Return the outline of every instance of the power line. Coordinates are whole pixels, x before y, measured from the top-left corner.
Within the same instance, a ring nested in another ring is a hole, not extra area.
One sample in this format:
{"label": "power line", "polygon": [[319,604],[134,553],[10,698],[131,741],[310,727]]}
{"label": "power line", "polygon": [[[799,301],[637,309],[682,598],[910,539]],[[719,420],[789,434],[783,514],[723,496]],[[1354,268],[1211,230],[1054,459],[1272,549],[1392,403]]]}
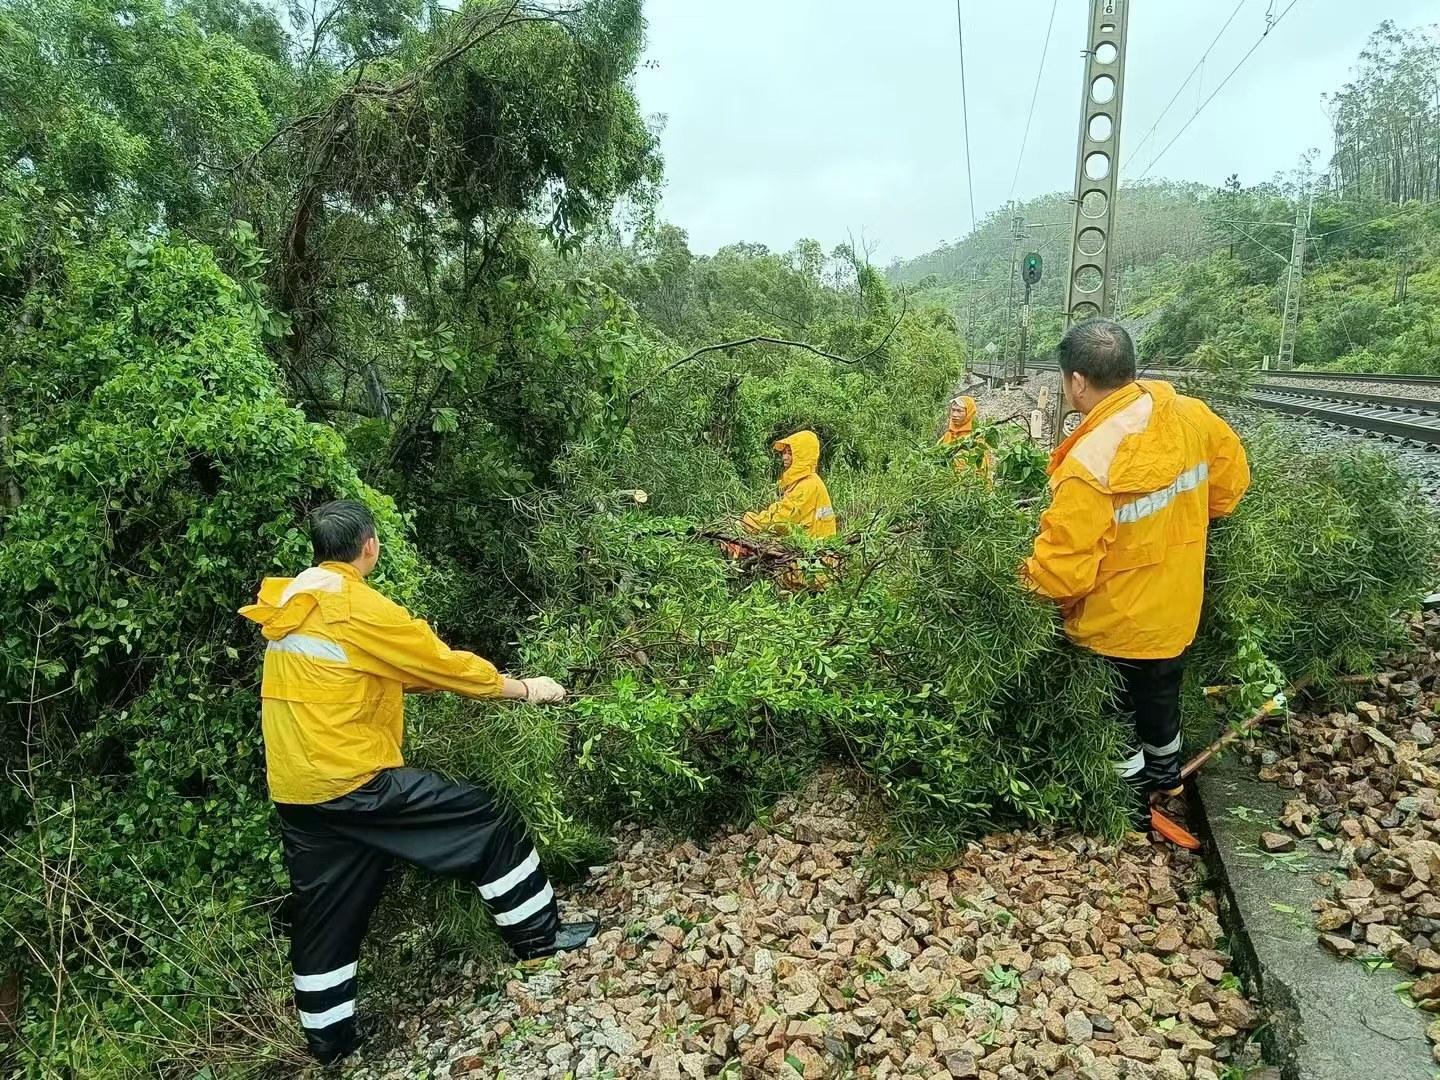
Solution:
{"label": "power line", "polygon": [[1202,67],[1206,59],[1236,16],[1246,0],[1238,0],[1230,14],[1189,73],[1179,86],[1152,126],[1141,140],[1130,152],[1126,161],[1126,166],[1134,161],[1140,150],[1154,134],[1159,125],[1179,98],[1186,87]]}
{"label": "power line", "polygon": [[976,220],[969,134],[968,111],[968,97],[966,87],[963,24],[962,0],[956,0],[957,24],[959,40],[961,85],[962,91],[962,112],[964,125],[965,153],[967,176],[967,185],[971,218],[971,232],[975,230]]}
{"label": "power line", "polygon": [[1009,198],[1013,198],[1022,164],[1037,100],[1057,8],[1059,0],[1052,0],[1052,7],[1043,45],[1028,114],[1013,176]]}
{"label": "power line", "polygon": [[1143,181],[1159,161],[1222,90],[1265,40],[1272,29],[1278,25],[1301,0],[1292,0],[1270,24],[1262,34],[1219,84],[1159,153],[1151,161],[1144,172],[1135,182]]}
{"label": "power line", "polygon": [[1397,210],[1368,220],[1337,228],[1318,234],[1313,238],[1318,239],[1364,227],[1378,222],[1412,213],[1427,208],[1432,204],[1420,202],[1410,207]]}

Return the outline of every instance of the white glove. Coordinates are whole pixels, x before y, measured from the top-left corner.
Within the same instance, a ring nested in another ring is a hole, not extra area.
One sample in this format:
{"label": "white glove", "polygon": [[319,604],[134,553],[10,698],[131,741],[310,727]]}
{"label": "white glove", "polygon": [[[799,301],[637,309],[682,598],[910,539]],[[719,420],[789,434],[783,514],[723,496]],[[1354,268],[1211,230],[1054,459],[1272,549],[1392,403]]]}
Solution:
{"label": "white glove", "polygon": [[563,702],[566,696],[566,689],[555,680],[548,677],[535,677],[520,680],[526,689],[526,702],[536,704],[553,704]]}

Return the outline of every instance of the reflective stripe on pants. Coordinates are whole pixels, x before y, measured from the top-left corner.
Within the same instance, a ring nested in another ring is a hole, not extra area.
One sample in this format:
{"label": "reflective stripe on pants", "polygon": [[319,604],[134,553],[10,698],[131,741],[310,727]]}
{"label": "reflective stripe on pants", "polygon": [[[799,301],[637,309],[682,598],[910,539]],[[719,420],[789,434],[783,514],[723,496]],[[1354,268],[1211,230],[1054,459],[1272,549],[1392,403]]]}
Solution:
{"label": "reflective stripe on pants", "polygon": [[1177,658],[1158,660],[1134,660],[1106,657],[1119,674],[1121,719],[1133,727],[1135,743],[1139,748],[1135,757],[1116,766],[1126,780],[1145,792],[1172,789],[1179,786],[1182,748],[1180,695],[1185,659],[1183,654]]}
{"label": "reflective stripe on pants", "polygon": [[278,804],[286,864],[292,882],[291,951],[296,1004],[311,1053],[324,1062],[348,1054],[355,1040],[356,979],[360,948],[392,860],[399,858],[436,873],[471,880],[507,943],[521,956],[554,939],[559,908],[519,816],[474,785],[453,782],[421,769],[387,769],[355,791],[319,805]]}

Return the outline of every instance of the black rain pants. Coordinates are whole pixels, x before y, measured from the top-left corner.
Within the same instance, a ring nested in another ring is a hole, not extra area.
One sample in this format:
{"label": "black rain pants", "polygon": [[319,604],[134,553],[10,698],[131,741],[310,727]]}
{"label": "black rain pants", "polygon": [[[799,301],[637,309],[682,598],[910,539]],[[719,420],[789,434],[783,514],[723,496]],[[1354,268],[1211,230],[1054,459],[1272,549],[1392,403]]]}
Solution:
{"label": "black rain pants", "polygon": [[1120,701],[1122,717],[1132,723],[1138,748],[1132,757],[1116,766],[1121,776],[1143,794],[1174,789],[1180,785],[1181,751],[1182,746],[1180,700],[1185,658],[1183,654],[1175,659],[1139,660],[1106,657],[1120,676]]}
{"label": "black rain pants", "polygon": [[519,816],[476,786],[450,781],[428,771],[404,767],[385,770],[355,791],[318,805],[278,804],[285,858],[292,885],[291,959],[294,975],[295,1000],[311,1053],[327,1063],[354,1049],[358,954],[372,913],[379,900],[392,858],[400,858],[433,872],[473,881],[505,940],[521,957],[552,941],[559,924],[556,900]]}

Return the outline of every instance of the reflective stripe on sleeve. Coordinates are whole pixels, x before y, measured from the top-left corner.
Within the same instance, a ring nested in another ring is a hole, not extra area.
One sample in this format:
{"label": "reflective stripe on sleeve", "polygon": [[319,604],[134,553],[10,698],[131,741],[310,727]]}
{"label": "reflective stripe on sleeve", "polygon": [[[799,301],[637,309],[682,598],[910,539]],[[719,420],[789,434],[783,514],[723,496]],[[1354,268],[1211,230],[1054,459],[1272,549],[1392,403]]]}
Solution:
{"label": "reflective stripe on sleeve", "polygon": [[324,1028],[353,1016],[356,1002],[352,999],[324,1011],[315,1013],[300,1011],[299,1016],[302,1026],[308,1029],[317,1029]]}
{"label": "reflective stripe on sleeve", "polygon": [[355,976],[357,969],[357,963],[353,962],[342,967],[323,973],[302,975],[297,972],[294,976],[294,986],[296,990],[310,992],[326,990],[338,985]]}
{"label": "reflective stripe on sleeve", "polygon": [[1114,515],[1115,521],[1120,524],[1133,523],[1154,514],[1170,505],[1178,494],[1196,489],[1208,479],[1208,462],[1202,462],[1196,466],[1183,472],[1168,486],[1116,508]]}
{"label": "reflective stripe on sleeve", "polygon": [[507,911],[494,913],[494,920],[498,926],[507,926],[522,922],[538,912],[553,900],[553,890],[551,884],[547,881],[541,890],[528,900]]}
{"label": "reflective stripe on sleeve", "polygon": [[338,643],[303,634],[291,634],[281,640],[268,642],[267,651],[301,655],[343,663],[349,659],[343,646]]}
{"label": "reflective stripe on sleeve", "polygon": [[485,899],[494,899],[513,889],[540,866],[537,852],[533,848],[528,856],[516,867],[501,877],[493,881],[479,885],[479,892]]}

